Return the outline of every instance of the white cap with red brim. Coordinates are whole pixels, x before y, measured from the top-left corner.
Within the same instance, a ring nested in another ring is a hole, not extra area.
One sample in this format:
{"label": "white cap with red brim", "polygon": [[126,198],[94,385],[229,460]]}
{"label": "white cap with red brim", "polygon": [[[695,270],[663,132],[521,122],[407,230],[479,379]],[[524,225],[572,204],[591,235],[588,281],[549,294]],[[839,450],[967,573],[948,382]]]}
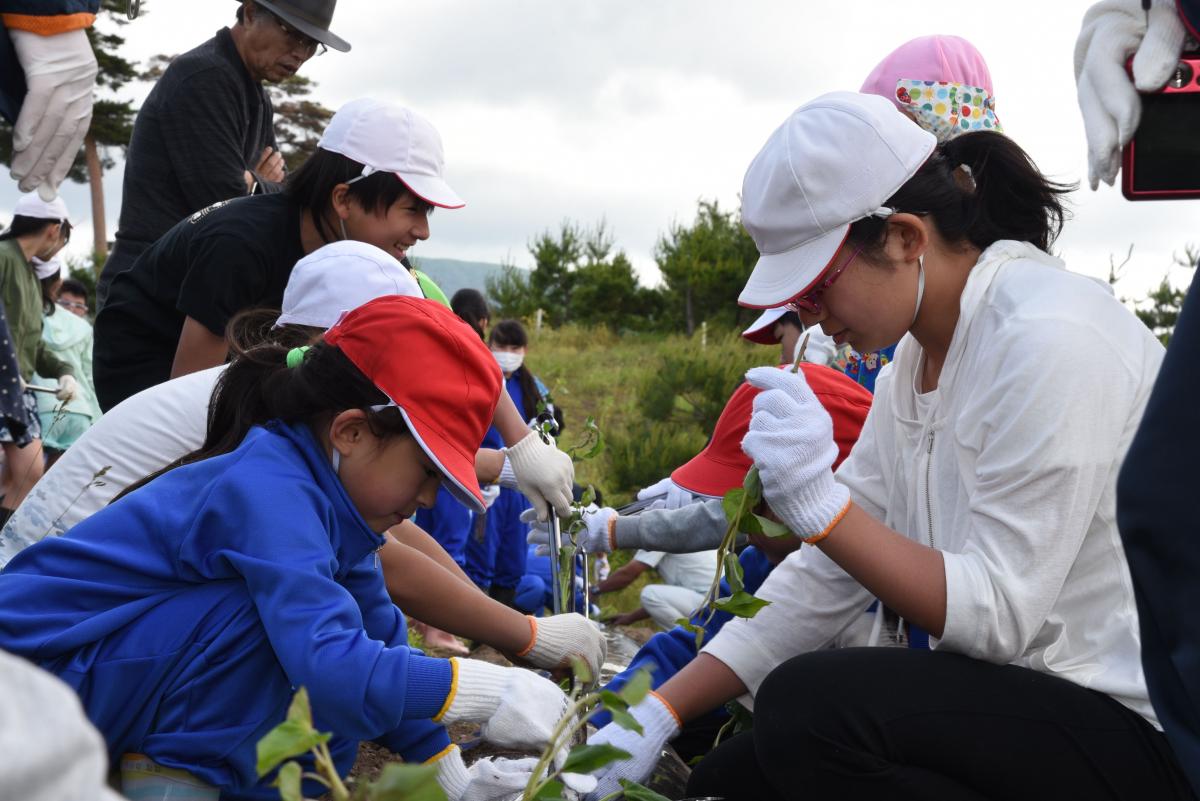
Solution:
{"label": "white cap with red brim", "polygon": [[773,329],[774,324],[789,311],[787,307],[780,307],[766,310],[740,335],[749,341],[759,344],[767,345],[779,343],[780,338],[775,336]]}
{"label": "white cap with red brim", "polygon": [[885,98],[849,92],[833,92],[820,97],[796,110],[770,137],[747,171],[742,188],[742,222],[757,246],[760,258],[738,300],[742,306],[765,309],[779,307],[810,289],[824,273],[848,235],[851,224],[869,216],[891,214],[885,204],[920,168],[937,146],[936,137],[914,124]]}
{"label": "white cap with red brim", "polygon": [[347,102],[334,115],[318,143],[321,149],[338,153],[364,165],[362,174],[352,180],[358,180],[377,172],[392,172],[420,199],[434,206],[451,209],[461,208],[466,204],[444,180],[444,156],[441,138],[434,126],[422,116],[402,106],[369,98]]}

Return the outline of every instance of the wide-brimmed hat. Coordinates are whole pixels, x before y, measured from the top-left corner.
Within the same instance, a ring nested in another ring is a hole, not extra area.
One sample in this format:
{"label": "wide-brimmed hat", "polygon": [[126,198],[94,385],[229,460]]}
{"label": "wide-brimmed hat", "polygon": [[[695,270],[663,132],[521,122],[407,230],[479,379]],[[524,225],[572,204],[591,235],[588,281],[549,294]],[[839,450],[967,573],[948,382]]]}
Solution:
{"label": "wide-brimmed hat", "polygon": [[462,207],[466,204],[444,179],[445,163],[441,136],[426,118],[401,105],[368,98],[362,98],[345,103],[333,116],[318,143],[321,149],[337,153],[364,165],[362,174],[351,180],[358,180],[377,172],[391,172],[405,184],[414,195],[434,206],[453,209]]}
{"label": "wide-brimmed hat", "polygon": [[761,256],[738,300],[741,305],[756,308],[775,308],[811,290],[847,238],[851,223],[872,215],[890,213],[883,206],[922,166],[938,144],[934,135],[913,124],[890,101],[878,96],[834,91],[798,108],[771,136],[748,169],[742,186],[743,224],[754,241]]}
{"label": "wide-brimmed hat", "polygon": [[338,347],[371,382],[400,410],[413,437],[443,475],[444,486],[461,502],[480,514],[486,509],[475,471],[475,455],[491,424],[503,385],[502,373],[479,334],[443,305],[428,299],[389,295],[369,302],[349,312],[324,335],[325,343]]}
{"label": "wide-brimmed hat", "polygon": [[[748,431],[754,399],[761,390],[745,382],[733,394],[720,415],[709,443],[698,455],[672,472],[671,479],[680,487],[697,494],[720,497],[730,490],[741,486],[752,462],[742,449],[741,443]],[[834,469],[848,456],[860,433],[873,399],[870,392],[842,373],[821,365],[802,363],[800,368],[814,393],[833,421],[833,436],[839,452]],[[781,369],[791,369],[791,365],[782,365]]]}
{"label": "wide-brimmed hat", "polygon": [[263,7],[303,34],[339,52],[348,52],[352,49],[350,44],[329,30],[336,5],[336,0],[255,0],[255,4]]}
{"label": "wide-brimmed hat", "polygon": [[290,324],[328,329],[347,311],[382,296],[399,295],[421,298],[423,294],[417,281],[403,265],[388,253],[368,243],[352,240],[343,240],[323,246],[297,262],[290,275],[283,296],[282,311],[274,327]]}

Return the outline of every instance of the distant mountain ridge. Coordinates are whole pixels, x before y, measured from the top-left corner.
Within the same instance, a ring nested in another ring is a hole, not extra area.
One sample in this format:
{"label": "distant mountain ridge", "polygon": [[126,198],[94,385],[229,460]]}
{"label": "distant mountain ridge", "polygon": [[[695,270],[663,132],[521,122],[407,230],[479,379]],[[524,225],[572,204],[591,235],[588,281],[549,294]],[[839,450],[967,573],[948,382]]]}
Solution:
{"label": "distant mountain ridge", "polygon": [[486,282],[489,277],[501,274],[503,268],[501,264],[438,258],[414,257],[411,260],[416,267],[431,277],[442,289],[448,297],[452,297],[454,293],[463,288],[474,288],[486,294],[487,290]]}

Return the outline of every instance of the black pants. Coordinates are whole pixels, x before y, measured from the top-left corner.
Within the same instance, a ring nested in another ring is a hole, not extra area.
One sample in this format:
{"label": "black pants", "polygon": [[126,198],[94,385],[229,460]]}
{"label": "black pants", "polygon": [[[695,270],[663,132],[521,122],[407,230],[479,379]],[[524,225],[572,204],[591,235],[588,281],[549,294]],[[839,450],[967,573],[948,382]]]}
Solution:
{"label": "black pants", "polygon": [[861,648],[812,653],[787,661],[769,675],[755,698],[755,728],[718,747],[694,769],[687,795],[770,801],[774,799],[977,801],[981,799],[1170,801],[1195,798],[1164,736],[1137,714],[1108,697],[1062,679],[1013,666],[999,666],[951,654],[911,649]]}

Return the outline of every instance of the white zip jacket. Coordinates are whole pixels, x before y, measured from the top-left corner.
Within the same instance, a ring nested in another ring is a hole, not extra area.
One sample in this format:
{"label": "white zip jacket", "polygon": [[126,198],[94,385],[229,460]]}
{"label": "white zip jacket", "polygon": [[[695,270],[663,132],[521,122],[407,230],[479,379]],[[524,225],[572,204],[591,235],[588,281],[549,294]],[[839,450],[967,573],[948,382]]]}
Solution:
{"label": "white zip jacket", "polygon": [[[1000,241],[986,250],[972,270],[961,298],[961,313],[936,390],[918,400],[914,386],[924,351],[909,334],[899,344],[894,362],[878,378],[874,404],[856,446],[837,474],[857,504],[898,532],[944,553],[948,612],[943,637],[930,646],[999,664],[1015,664],[1062,677],[1111,696],[1158,726],[1142,673],[1137,615],[1129,572],[1115,522],[1115,487],[1118,470],[1140,420],[1164,353],[1161,345],[1135,316],[1094,280],[1068,272],[1060,261],[1026,243]],[[756,594],[772,602],[751,620],[732,620],[704,650],[728,665],[753,693],[774,667],[792,656],[826,646],[869,604],[870,595],[816,547],[803,547],[776,569]]]}

